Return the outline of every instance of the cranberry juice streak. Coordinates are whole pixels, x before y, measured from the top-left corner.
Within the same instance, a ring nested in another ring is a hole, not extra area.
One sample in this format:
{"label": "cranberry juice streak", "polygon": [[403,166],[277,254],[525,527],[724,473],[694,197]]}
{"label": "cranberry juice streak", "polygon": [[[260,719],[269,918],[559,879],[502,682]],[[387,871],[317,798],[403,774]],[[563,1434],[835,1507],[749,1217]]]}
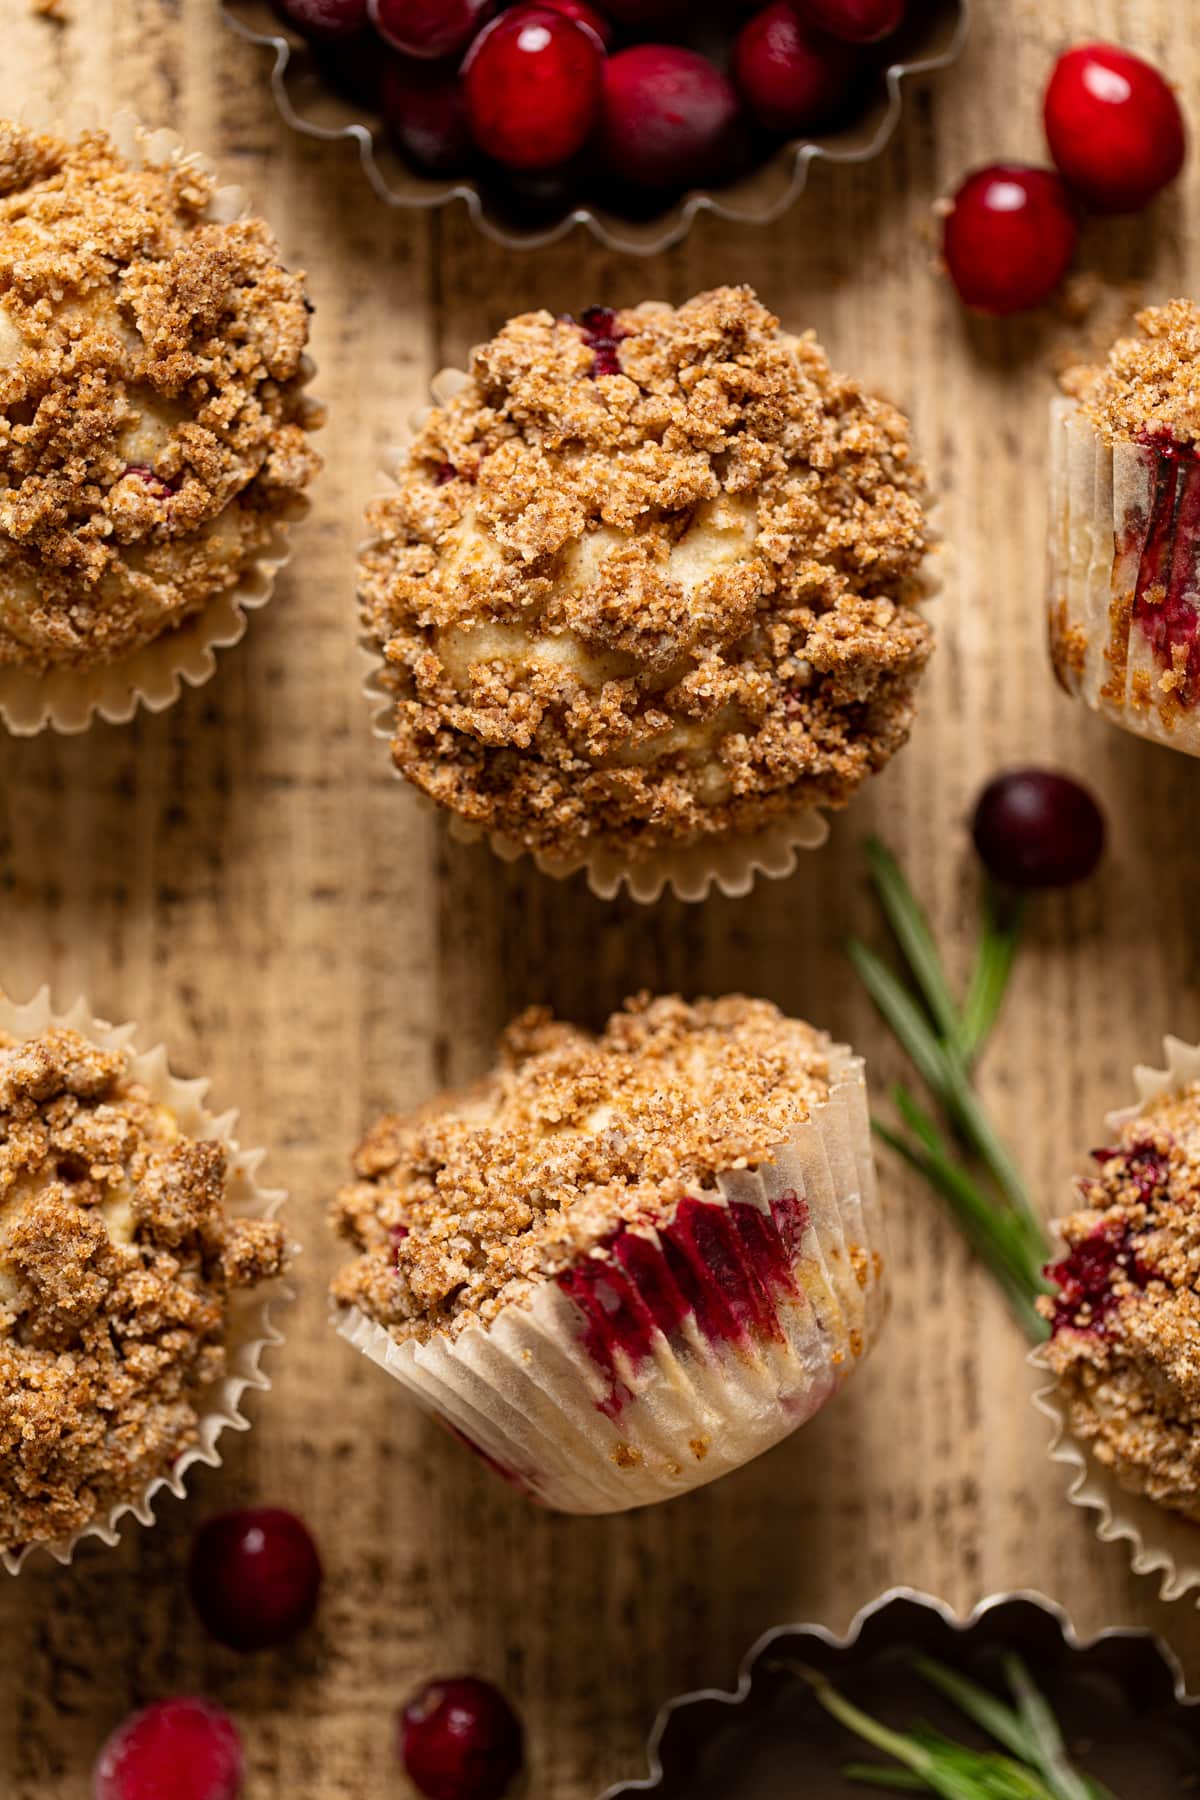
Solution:
{"label": "cranberry juice streak", "polygon": [[1181,705],[1190,709],[1200,702],[1200,462],[1194,450],[1161,436],[1145,440],[1154,462],[1154,485],[1150,517],[1135,588],[1134,615],[1158,663],[1166,670],[1179,669],[1182,679],[1174,694]]}
{"label": "cranberry juice streak", "polygon": [[[1118,1278],[1143,1290],[1155,1276],[1155,1271],[1141,1260],[1136,1249],[1138,1234],[1125,1220],[1106,1219],[1063,1260],[1048,1267],[1045,1274],[1060,1288],[1051,1325],[1053,1335],[1067,1329],[1105,1337],[1109,1318],[1125,1295],[1113,1289]],[[1142,1144],[1127,1152],[1105,1149],[1093,1152],[1093,1160],[1102,1165],[1123,1156],[1125,1178],[1136,1187],[1140,1199],[1150,1208],[1156,1194],[1166,1186],[1169,1169],[1168,1161],[1153,1144]]]}
{"label": "cranberry juice streak", "polygon": [[560,314],[557,322],[577,327],[585,345],[593,351],[592,379],[622,373],[618,345],[630,334],[618,324],[616,312],[609,307],[589,306],[578,321],[569,314]]}
{"label": "cranberry juice streak", "polygon": [[769,1215],[747,1203],[722,1204],[686,1197],[656,1240],[623,1226],[600,1246],[608,1255],[587,1259],[558,1277],[558,1286],[572,1300],[582,1317],[582,1340],[595,1365],[607,1376],[608,1392],[596,1405],[614,1420],[633,1397],[620,1370],[635,1372],[653,1354],[658,1337],[675,1338],[689,1318],[711,1344],[743,1345],[764,1338],[784,1342],[777,1300],[800,1295],[793,1270],[810,1217],[806,1204],[793,1192],[773,1201]]}

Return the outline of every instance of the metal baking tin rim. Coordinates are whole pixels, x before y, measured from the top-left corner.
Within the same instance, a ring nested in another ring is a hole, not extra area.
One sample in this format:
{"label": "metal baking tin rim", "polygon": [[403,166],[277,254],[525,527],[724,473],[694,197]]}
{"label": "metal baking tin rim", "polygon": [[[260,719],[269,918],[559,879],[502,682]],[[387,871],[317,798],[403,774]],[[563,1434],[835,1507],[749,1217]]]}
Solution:
{"label": "metal baking tin rim", "polygon": [[296,112],[285,79],[292,56],[292,44],[279,33],[257,31],[236,16],[227,0],[222,0],[222,14],[228,26],[245,40],[274,52],[269,81],[278,111],[287,125],[301,135],[325,142],[354,142],[363,171],[376,196],[386,205],[402,211],[427,211],[460,199],[480,234],[507,249],[539,249],[558,241],[581,224],[606,250],[643,257],[658,254],[685,238],[696,218],[703,212],[733,224],[767,226],[779,220],[805,190],[811,168],[817,161],[847,166],[869,162],[881,153],[897,129],[903,105],[902,84],[912,77],[932,74],[954,65],[961,54],[968,34],[973,0],[954,0],[958,15],[947,46],[938,53],[888,65],[885,71],[886,105],[874,134],[868,143],[838,151],[812,142],[794,145],[791,178],[780,195],[761,211],[732,206],[705,189],[689,194],[666,214],[660,234],[644,241],[629,238],[599,218],[589,207],[576,207],[548,228],[522,233],[506,231],[489,217],[475,183],[458,180],[431,194],[400,197],[390,189],[375,160],[373,132],[361,122],[335,127],[318,125]]}
{"label": "metal baking tin rim", "polygon": [[755,1642],[740,1663],[735,1690],[712,1688],[694,1690],[669,1700],[659,1710],[647,1742],[648,1775],[642,1779],[618,1782],[605,1789],[598,1800],[622,1800],[622,1796],[659,1791],[667,1775],[660,1756],[664,1734],[676,1715],[695,1705],[722,1705],[735,1710],[749,1699],[757,1664],[771,1646],[786,1636],[808,1635],[834,1651],[853,1650],[869,1620],[900,1601],[934,1612],[953,1631],[965,1633],[982,1624],[991,1613],[1011,1604],[1027,1604],[1045,1613],[1058,1627],[1065,1644],[1073,1652],[1084,1652],[1103,1642],[1124,1640],[1148,1644],[1161,1660],[1171,1678],[1176,1704],[1188,1707],[1200,1706],[1200,1697],[1188,1693],[1183,1667],[1168,1643],[1148,1627],[1109,1627],[1085,1637],[1078,1632],[1065,1608],[1034,1589],[1018,1589],[995,1593],[979,1601],[965,1617],[939,1598],[911,1587],[895,1586],[859,1609],[843,1635],[818,1623],[790,1623],[769,1628]]}

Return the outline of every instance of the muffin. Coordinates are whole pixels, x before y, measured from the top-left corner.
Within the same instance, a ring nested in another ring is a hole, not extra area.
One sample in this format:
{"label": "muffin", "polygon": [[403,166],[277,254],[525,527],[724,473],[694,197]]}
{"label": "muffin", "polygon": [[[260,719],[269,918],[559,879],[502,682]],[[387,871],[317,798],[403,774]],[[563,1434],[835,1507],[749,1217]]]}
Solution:
{"label": "muffin", "polygon": [[1043,1360],[1054,1373],[1072,1433],[1121,1486],[1200,1522],[1200,1080],[1152,1099],[1122,1123],[1112,1146],[1093,1152],[1096,1172],[1078,1183],[1079,1208],[1061,1226],[1067,1253],[1050,1271],[1059,1293],[1042,1304],[1053,1333]]}
{"label": "muffin", "polygon": [[[278,1277],[286,1260],[282,1228],[268,1216],[233,1217],[226,1206],[234,1187],[246,1184],[225,1143],[189,1135],[175,1110],[138,1077],[128,1048],[103,1046],[71,1028],[45,1022],[31,1037],[0,1030],[0,1552],[11,1568],[31,1546],[47,1546],[65,1560],[79,1535],[94,1529],[111,1541],[116,1517],[130,1509],[144,1519],[155,1487],[177,1485],[185,1460],[212,1459],[212,1440],[225,1422],[234,1361],[246,1364],[245,1325],[235,1325],[238,1305]],[[141,1061],[163,1088],[163,1058]],[[257,1309],[258,1340],[248,1360],[254,1365],[264,1333]],[[243,1365],[238,1395],[251,1371]]]}
{"label": "muffin", "polygon": [[504,1033],[497,1068],[471,1092],[442,1097],[410,1117],[384,1117],[367,1136],[332,1213],[335,1228],[356,1253],[333,1284],[339,1329],[499,1471],[544,1505],[579,1514],[616,1511],[677,1495],[737,1467],[790,1433],[833,1396],[872,1345],[883,1319],[885,1292],[883,1249],[861,1060],[766,1002],[735,996],[695,1003],[643,996],[627,1003],[596,1036],[533,1008]]}
{"label": "muffin", "polygon": [[1076,371],[1067,380],[1074,397],[1053,404],[1051,452],[1052,488],[1049,601],[1050,649],[1062,687],[1125,729],[1194,755],[1200,754],[1200,405],[1200,306],[1178,299],[1138,314],[1136,334],[1116,342],[1102,368]]}
{"label": "muffin", "polygon": [[263,221],[229,215],[231,198],[198,163],[130,128],[125,149],[103,131],[68,140],[0,121],[0,447],[4,476],[0,523],[0,700],[39,681],[103,691],[103,672],[175,637],[209,607],[246,586],[260,602],[262,562],[280,559],[280,533],[318,465],[307,435],[320,416],[304,393],[309,310],[302,277],[282,267],[277,246]]}
{"label": "muffin", "polygon": [[815,809],[842,807],[905,741],[932,637],[917,608],[929,533],[907,420],[894,408],[833,371],[813,336],[789,337],[748,288],[723,288],[674,308],[590,309],[579,319],[536,311],[513,320],[473,355],[470,374],[427,418],[397,469],[395,489],[369,509],[372,538],[361,559],[359,594],[367,647],[384,660],[376,682],[397,771],[470,831],[485,833],[504,854],[528,851],[556,875],[587,864],[610,892],[620,871],[635,888],[716,871],[735,884],[764,838],[820,839]]}

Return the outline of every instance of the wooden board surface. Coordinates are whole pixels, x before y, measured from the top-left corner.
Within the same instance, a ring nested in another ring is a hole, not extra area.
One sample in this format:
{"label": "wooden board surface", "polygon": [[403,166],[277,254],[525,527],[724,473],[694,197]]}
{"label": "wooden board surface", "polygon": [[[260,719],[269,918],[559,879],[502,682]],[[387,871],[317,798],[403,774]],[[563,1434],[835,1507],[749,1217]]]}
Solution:
{"label": "wooden board surface", "polygon": [[[201,1690],[224,1699],[245,1725],[253,1800],[358,1800],[395,1792],[391,1711],[420,1677],[461,1667],[501,1678],[527,1719],[537,1800],[583,1800],[642,1767],[642,1743],[659,1702],[695,1684],[726,1683],[759,1630],[788,1619],[837,1625],[889,1583],[917,1584],[962,1607],[996,1588],[1035,1586],[1065,1602],[1082,1628],[1137,1622],[1167,1631],[1200,1688],[1200,1615],[1165,1604],[1064,1500],[1015,1329],[925,1195],[887,1166],[897,1294],[884,1350],[825,1415],[755,1465],[668,1508],[585,1522],[538,1514],[417,1416],[388,1381],[329,1334],[323,1289],[335,1256],[323,1214],[359,1132],[373,1113],[480,1070],[502,1020],[535,999],[594,1022],[636,987],[757,991],[853,1040],[882,1084],[899,1065],[838,952],[847,925],[874,929],[862,886],[861,839],[875,827],[899,850],[961,970],[976,893],[962,824],[977,786],[996,765],[1034,756],[1086,773],[1108,803],[1114,844],[1104,875],[1084,892],[1039,906],[984,1085],[1048,1213],[1061,1206],[1066,1178],[1165,1031],[1200,1038],[1198,765],[1115,733],[1057,693],[1043,651],[1044,416],[1054,357],[1130,301],[1200,289],[1200,165],[1153,217],[1088,230],[1081,260],[1109,282],[1092,319],[970,323],[930,267],[930,203],[975,161],[1039,153],[1038,95],[1054,52],[1081,35],[1111,35],[1158,57],[1200,119],[1200,58],[1189,7],[1174,0],[977,0],[973,38],[960,68],[914,99],[886,158],[862,171],[823,171],[783,226],[763,233],[702,222],[682,248],[643,264],[607,256],[582,238],[524,257],[485,244],[457,211],[395,218],[372,200],[349,153],[291,137],[269,101],[262,58],[224,30],[212,0],[66,0],[63,25],[4,0],[0,106],[133,103],[148,122],[173,124],[251,191],[312,285],[328,466],[293,571],[214,681],[161,717],[71,740],[0,741],[0,981],[19,998],[44,981],[168,1042],[180,1073],[205,1072],[291,1194],[302,1291],[253,1429],[150,1532],[0,1586],[0,1790],[12,1800],[83,1797],[94,1747],[127,1708],[165,1692]],[[750,280],[791,326],[815,325],[838,363],[875,379],[911,411],[943,502],[948,582],[935,612],[940,641],[912,745],[791,880],[701,907],[612,905],[451,843],[392,778],[359,696],[350,559],[379,461],[436,370],[516,310],[686,295],[723,280]],[[242,1661],[208,1644],[187,1612],[180,1576],[193,1524],[208,1509],[254,1496],[299,1504],[319,1535],[330,1578],[318,1630],[291,1656]]]}

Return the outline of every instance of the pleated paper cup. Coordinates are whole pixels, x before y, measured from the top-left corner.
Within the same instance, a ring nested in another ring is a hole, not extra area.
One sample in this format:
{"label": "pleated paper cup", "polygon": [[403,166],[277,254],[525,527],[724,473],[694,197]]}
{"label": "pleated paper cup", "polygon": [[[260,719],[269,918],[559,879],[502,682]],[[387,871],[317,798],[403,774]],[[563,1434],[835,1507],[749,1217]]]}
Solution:
{"label": "pleated paper cup", "polygon": [[[161,713],[178,699],[184,686],[200,687],[216,673],[217,652],[239,643],[247,628],[248,614],[268,604],[279,573],[291,558],[290,528],[308,514],[310,502],[297,493],[282,510],[265,545],[232,586],[217,594],[201,609],[149,642],[105,664],[78,668],[52,667],[45,671],[0,664],[0,721],[15,736],[33,736],[48,728],[65,735],[81,734],[98,718],[110,724],[127,724],[139,709]],[[215,171],[208,157],[186,151],[173,130],[146,128],[132,111],[122,110],[103,125],[118,150],[137,166],[160,167],[184,164],[211,176]],[[24,121],[33,128],[71,139],[99,122],[85,107],[65,120],[39,108],[29,108]],[[240,187],[225,185],[215,188],[205,216],[212,222],[230,222],[246,215],[249,202]],[[301,415],[315,425],[322,411],[318,401],[304,398]],[[306,388],[316,373],[315,364],[305,355],[300,376]]]}
{"label": "pleated paper cup", "polygon": [[544,1506],[575,1514],[608,1514],[674,1497],[732,1471],[789,1435],[835,1395],[873,1344],[883,1321],[887,1294],[883,1216],[877,1194],[863,1064],[844,1047],[832,1048],[830,1095],[767,1161],[718,1178],[717,1186],[681,1201],[666,1225],[625,1227],[559,1275],[543,1279],[526,1302],[509,1304],[491,1324],[419,1341],[399,1342],[355,1307],[340,1310],[336,1328],[504,1476]]}
{"label": "pleated paper cup", "polygon": [[[1072,1431],[1069,1410],[1055,1381],[1035,1394],[1033,1402],[1054,1427],[1049,1456],[1069,1472],[1068,1498],[1073,1505],[1096,1514],[1096,1534],[1103,1542],[1126,1542],[1134,1572],[1158,1576],[1163,1600],[1176,1599],[1200,1589],[1200,1525],[1123,1486],[1114,1475]],[[1107,1126],[1114,1132],[1141,1113],[1148,1102],[1180,1091],[1200,1078],[1200,1048],[1168,1036],[1164,1041],[1165,1067],[1157,1070],[1142,1064],[1133,1071],[1137,1097],[1135,1104],[1107,1116]],[[1033,1351],[1029,1361],[1039,1372],[1052,1374],[1044,1347]]]}
{"label": "pleated paper cup", "polygon": [[1180,695],[1171,650],[1200,624],[1200,460],[1151,443],[1106,443],[1076,403],[1060,398],[1051,405],[1048,608],[1051,658],[1064,689],[1125,730],[1192,755],[1200,755],[1200,704]]}
{"label": "pleated paper cup", "polygon": [[[278,1278],[249,1290],[234,1290],[228,1298],[224,1339],[227,1370],[198,1397],[196,1441],[177,1457],[170,1471],[151,1480],[136,1500],[120,1502],[65,1539],[33,1542],[17,1550],[0,1550],[0,1564],[15,1575],[40,1548],[62,1564],[70,1563],[78,1546],[90,1538],[115,1546],[128,1514],[144,1527],[154,1524],[157,1497],[164,1491],[182,1499],[190,1470],[197,1465],[221,1466],[220,1439],[227,1430],[246,1431],[252,1423],[241,1410],[244,1397],[249,1390],[266,1393],[272,1384],[262,1367],[263,1352],[284,1342],[272,1316],[293,1295],[285,1280]],[[129,1077],[143,1086],[155,1102],[171,1111],[185,1136],[222,1143],[227,1155],[226,1207],[232,1217],[273,1219],[286,1199],[284,1191],[263,1186],[257,1176],[266,1151],[242,1151],[235,1138],[236,1111],[214,1115],[205,1105],[209,1084],[205,1079],[181,1080],[171,1073],[164,1045],[141,1052],[134,1047],[135,1025],[114,1026],[93,1016],[82,998],[66,1011],[56,1011],[45,987],[23,1006],[0,995],[0,1033],[22,1042],[56,1026],[69,1028],[103,1049],[125,1053]]]}
{"label": "pleated paper cup", "polygon": [[[632,860],[618,849],[597,845],[566,858],[531,849],[513,838],[450,815],[449,829],[455,840],[470,844],[486,841],[496,856],[509,863],[529,853],[541,873],[556,879],[565,879],[583,871],[592,894],[605,901],[616,898],[624,886],[635,901],[653,904],[668,890],[684,902],[702,902],[714,890],[732,899],[748,895],[758,876],[779,879],[794,874],[801,851],[819,849],[829,838],[829,823],[820,809],[807,803],[753,831],[727,832],[686,844],[659,847]],[[378,643],[365,635],[359,641],[368,666],[363,691],[371,707],[373,735],[385,742],[392,741],[395,705]],[[448,367],[433,377],[431,392],[434,409],[446,406],[471,381],[464,370]],[[941,579],[932,562],[928,560],[916,582],[921,601],[929,601],[940,591]],[[404,445],[389,452],[383,471],[386,481],[394,484],[407,455]],[[432,407],[414,413],[409,425],[414,436],[424,426]],[[633,310],[644,312],[671,310],[665,302],[645,302]],[[940,533],[930,532],[931,549],[941,550]],[[373,547],[370,539],[359,550]]]}

